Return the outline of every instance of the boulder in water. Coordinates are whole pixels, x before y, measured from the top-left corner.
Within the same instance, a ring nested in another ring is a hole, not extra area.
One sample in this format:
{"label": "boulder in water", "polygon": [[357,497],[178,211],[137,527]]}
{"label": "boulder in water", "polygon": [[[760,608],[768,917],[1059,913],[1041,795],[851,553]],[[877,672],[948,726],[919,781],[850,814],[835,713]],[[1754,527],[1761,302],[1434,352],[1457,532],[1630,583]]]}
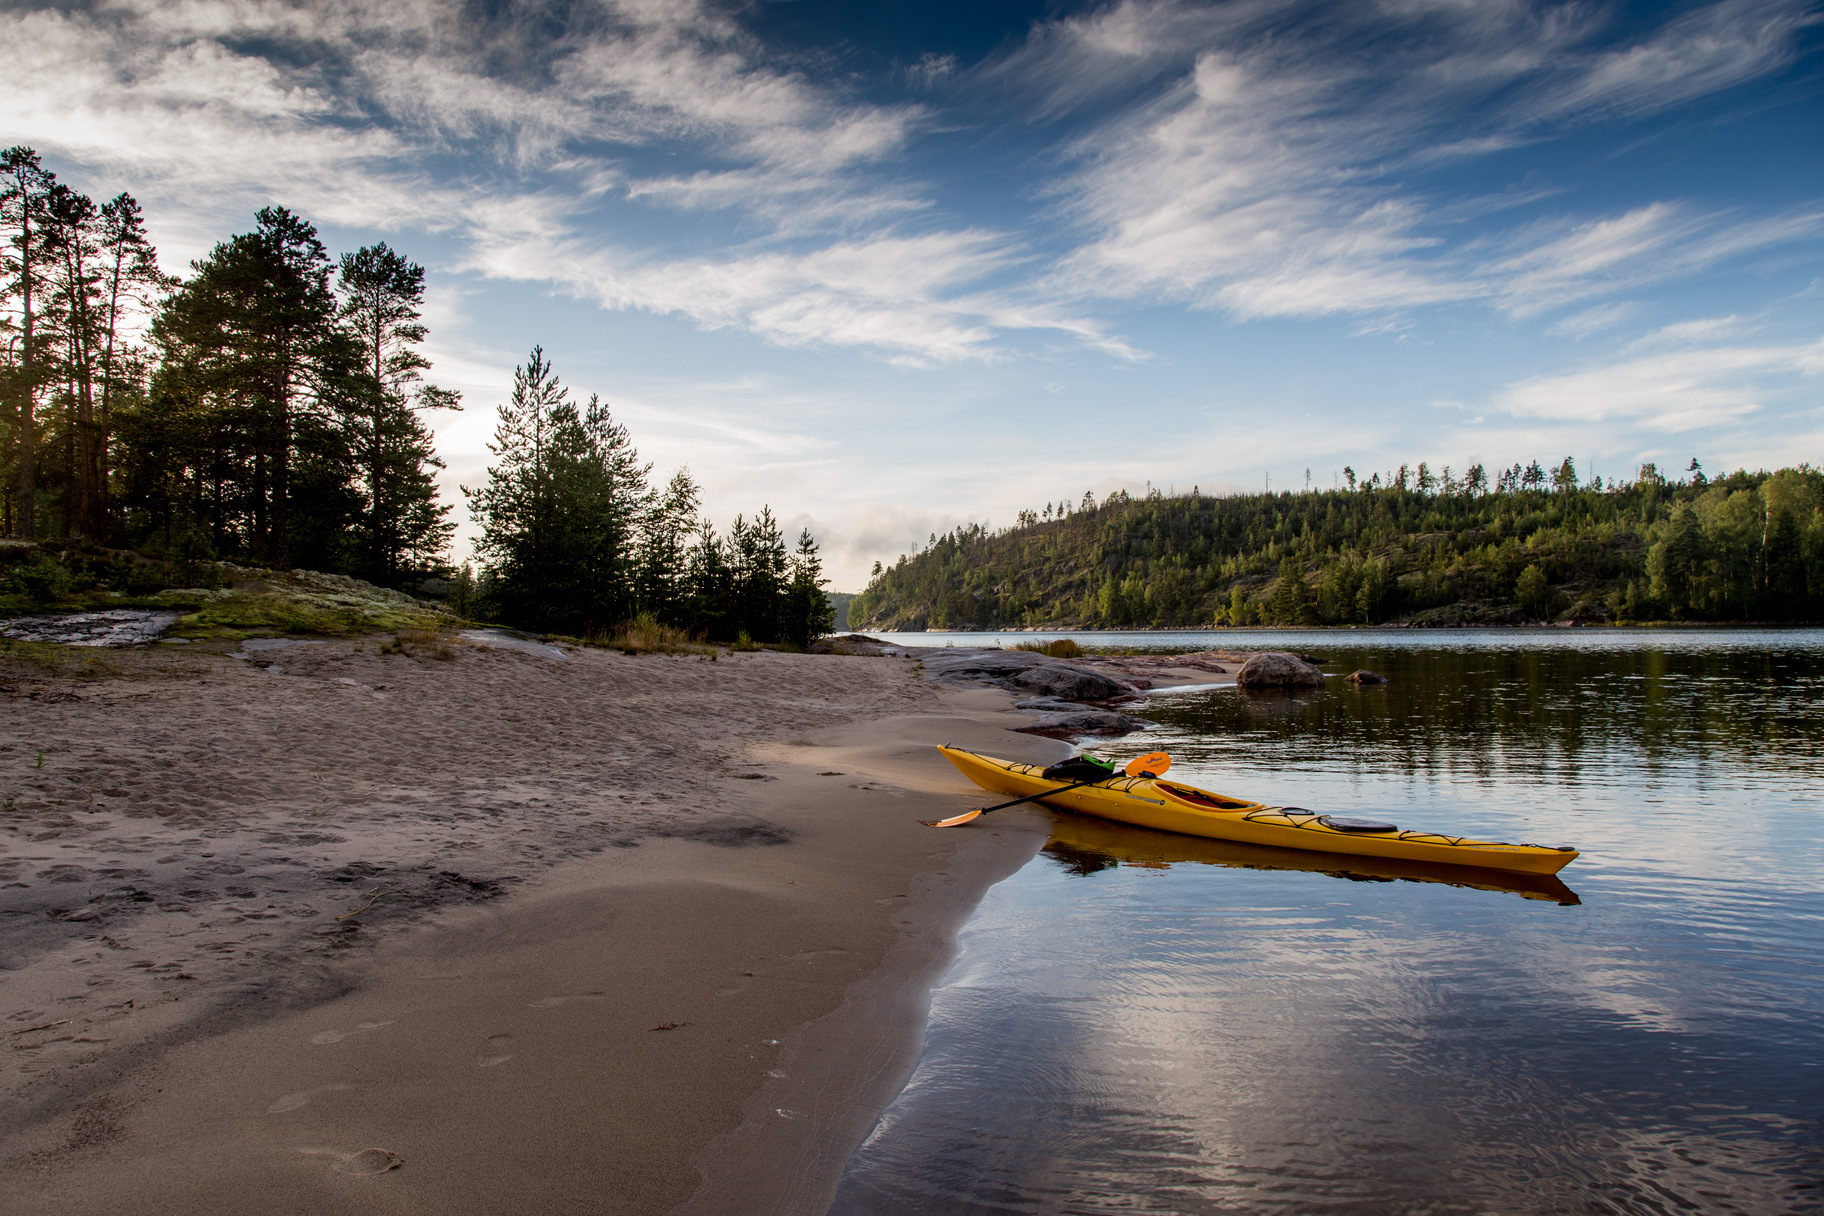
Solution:
{"label": "boulder in water", "polygon": [[1326,678],[1320,670],[1297,655],[1285,652],[1261,652],[1250,657],[1239,669],[1236,679],[1238,685],[1245,688],[1276,688],[1281,689],[1322,688]]}

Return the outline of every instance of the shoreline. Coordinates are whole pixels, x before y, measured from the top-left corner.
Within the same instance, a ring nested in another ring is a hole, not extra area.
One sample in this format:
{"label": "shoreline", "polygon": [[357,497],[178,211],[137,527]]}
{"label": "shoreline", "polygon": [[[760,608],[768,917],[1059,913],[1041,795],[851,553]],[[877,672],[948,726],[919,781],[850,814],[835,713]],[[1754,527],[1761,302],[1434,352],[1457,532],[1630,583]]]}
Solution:
{"label": "shoreline", "polygon": [[[29,768],[34,735],[57,737],[48,768],[96,797],[76,815],[47,775],[8,828],[73,822],[4,836],[11,857],[99,858],[82,883],[52,884],[37,861],[13,866],[28,896],[96,891],[93,920],[51,919],[53,936],[0,974],[14,1050],[0,1117],[0,1194],[21,1211],[265,1212],[756,1211],[756,1161],[784,1162],[760,1185],[778,1212],[821,1212],[848,1155],[918,1060],[926,995],[980,894],[1034,855],[1049,834],[1044,816],[1010,810],[985,831],[934,834],[916,821],[965,807],[978,793],[928,745],[947,740],[1034,760],[1065,754],[1066,745],[1010,731],[1009,693],[933,685],[908,660],[760,654],[717,663],[585,653],[566,661],[464,648],[455,661],[383,659],[351,642],[288,649],[283,679],[231,659],[185,654],[187,668],[88,685],[50,676],[29,692],[32,727],[4,745]],[[299,872],[240,865],[277,851],[323,850],[319,870],[358,852],[373,873],[316,901],[425,880],[345,921],[337,908],[258,903],[283,880],[293,901],[308,893]],[[520,738],[412,749],[414,723],[450,718],[478,735],[474,696],[513,693],[499,718],[537,719],[555,737],[551,762],[497,772]],[[546,715],[588,714],[604,683],[642,696],[615,724],[671,757],[601,780],[616,730],[560,730]],[[156,789],[108,788],[79,764],[151,723],[167,730],[122,764]],[[327,778],[377,731],[405,731],[404,753],[373,758],[357,789]],[[230,893],[186,907],[180,890],[210,866],[240,869]],[[172,910],[110,904],[104,861]],[[495,884],[485,897],[434,900],[449,857],[464,857],[463,882]],[[405,806],[396,787],[420,766],[443,766],[431,806]],[[118,852],[183,852],[170,876]],[[281,822],[317,821],[319,844],[286,843]],[[192,805],[168,816],[146,810],[187,785]],[[792,1092],[806,1119],[762,1120]],[[284,742],[262,734],[266,712],[295,728]],[[263,788],[223,776],[264,762]],[[327,939],[379,937],[362,950],[318,945]],[[452,801],[485,772],[491,789]]]}

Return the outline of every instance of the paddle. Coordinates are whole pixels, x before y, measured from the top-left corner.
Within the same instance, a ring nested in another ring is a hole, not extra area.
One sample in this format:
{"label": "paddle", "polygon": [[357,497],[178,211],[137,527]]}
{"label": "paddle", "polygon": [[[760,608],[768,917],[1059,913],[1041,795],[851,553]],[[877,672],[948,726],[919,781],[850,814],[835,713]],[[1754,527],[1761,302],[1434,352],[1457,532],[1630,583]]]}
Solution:
{"label": "paddle", "polygon": [[[921,821],[925,826],[940,827],[957,826],[971,821],[985,813],[1048,797],[1108,780],[1118,774],[1114,771],[1107,771],[1085,780],[991,806],[975,809],[950,819],[931,821]],[[1167,754],[1160,752],[1140,756],[1129,762],[1122,771],[1130,777],[1156,778],[1169,769],[1171,761]]]}

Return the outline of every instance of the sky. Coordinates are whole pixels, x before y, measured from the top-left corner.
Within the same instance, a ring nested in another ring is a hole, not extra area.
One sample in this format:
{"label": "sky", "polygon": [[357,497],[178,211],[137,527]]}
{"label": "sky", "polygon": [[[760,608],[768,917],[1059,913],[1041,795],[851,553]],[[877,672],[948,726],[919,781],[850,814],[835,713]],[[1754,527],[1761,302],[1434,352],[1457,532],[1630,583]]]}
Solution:
{"label": "sky", "polygon": [[472,535],[459,487],[485,480],[496,409],[535,344],[576,394],[600,393],[661,480],[688,466],[720,526],[763,505],[819,538],[834,590],[859,590],[870,569],[963,522],[1011,525],[1019,510],[1119,489],[1224,492],[1335,485],[1342,472],[1574,459],[1580,474],[1629,478],[1644,460],[1680,471],[1824,462],[1824,5],[1787,0],[1641,4],[1447,0],[1017,3],[1012,0],[570,0],[162,0],[44,4],[0,5],[0,144],[30,144],[63,179],[97,197],[134,193],[169,269],[179,270],[274,203],[313,220],[333,254],[383,240],[427,268],[432,380],[463,392],[465,411],[433,419],[464,549]]}

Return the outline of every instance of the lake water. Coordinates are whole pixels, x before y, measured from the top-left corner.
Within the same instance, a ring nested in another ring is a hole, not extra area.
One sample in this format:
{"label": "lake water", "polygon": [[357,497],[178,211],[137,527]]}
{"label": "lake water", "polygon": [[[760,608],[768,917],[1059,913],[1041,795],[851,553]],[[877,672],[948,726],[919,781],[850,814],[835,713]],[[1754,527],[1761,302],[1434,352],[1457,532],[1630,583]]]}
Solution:
{"label": "lake water", "polygon": [[[893,1213],[1787,1213],[1824,1209],[1824,631],[1539,631],[1189,634],[1191,646],[1283,646],[1387,674],[1389,685],[1286,699],[1217,688],[1155,696],[1156,729],[1092,749],[1113,759],[1166,749],[1176,776],[1219,792],[1491,838],[1575,845],[1584,852],[1553,884],[1523,884],[1192,840],[1058,813],[1048,851],[985,897],[937,991],[919,1069],[848,1167],[832,1212],[847,1216]],[[1095,644],[1184,645],[1168,635],[1076,635]]]}

